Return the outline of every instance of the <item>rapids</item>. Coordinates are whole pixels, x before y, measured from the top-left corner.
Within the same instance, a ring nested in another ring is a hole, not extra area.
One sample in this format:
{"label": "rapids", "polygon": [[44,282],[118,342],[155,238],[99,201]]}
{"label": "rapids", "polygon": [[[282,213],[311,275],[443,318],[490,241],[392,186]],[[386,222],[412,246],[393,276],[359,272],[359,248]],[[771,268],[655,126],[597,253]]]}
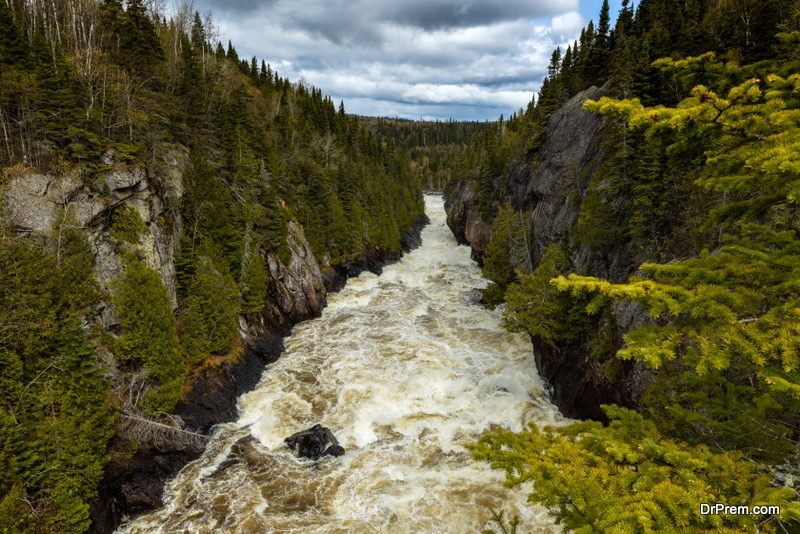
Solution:
{"label": "rapids", "polygon": [[[320,318],[297,325],[286,341],[285,355],[265,370],[257,389],[239,398],[239,421],[219,427],[202,457],[186,466],[167,486],[163,508],[124,523],[117,533],[470,533],[490,527],[490,509],[505,510],[507,517],[519,515],[523,532],[558,532],[542,508],[525,503],[531,488],[504,489],[504,474],[473,460],[465,445],[496,424],[519,432],[527,422],[562,423],[562,418],[548,400],[535,368],[529,339],[503,331],[499,316],[474,303],[474,289],[486,286],[468,248],[458,245],[446,225],[442,198],[428,195],[426,202],[431,224],[422,231],[423,245],[377,276],[368,272],[349,280],[343,291],[329,296],[329,304]],[[343,457],[314,462],[297,460],[283,443],[285,437],[318,423],[330,428],[347,451]]]}

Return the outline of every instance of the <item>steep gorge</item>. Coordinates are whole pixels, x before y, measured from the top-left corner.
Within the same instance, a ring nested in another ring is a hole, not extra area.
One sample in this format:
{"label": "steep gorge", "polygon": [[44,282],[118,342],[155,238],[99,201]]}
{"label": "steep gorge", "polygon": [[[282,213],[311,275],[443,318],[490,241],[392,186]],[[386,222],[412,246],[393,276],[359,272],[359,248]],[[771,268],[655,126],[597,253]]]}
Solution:
{"label": "steep gorge", "polygon": [[[534,268],[538,265],[549,246],[560,243],[575,231],[580,213],[581,200],[586,197],[605,155],[603,142],[608,132],[609,121],[606,117],[583,110],[583,103],[588,100],[597,100],[609,93],[607,85],[602,88],[592,87],[574,96],[549,118],[543,146],[535,153],[524,152],[509,163],[505,172],[495,177],[492,184],[499,197],[493,204],[495,209],[507,203],[514,209],[533,214],[533,239],[530,245],[531,257]],[[553,345],[533,335],[534,354],[538,372],[551,385],[553,401],[566,416],[580,419],[593,418],[604,420],[605,416],[600,409],[601,404],[614,403],[624,406],[635,406],[649,383],[649,373],[642,363],[624,362],[621,375],[610,380],[605,372],[606,363],[593,360],[585,343],[578,342]],[[491,240],[492,220],[481,215],[481,202],[476,181],[457,181],[450,195],[446,196],[447,222],[459,242],[471,246],[474,258],[480,262]],[[636,266],[628,245],[624,242],[612,243],[602,253],[582,245],[573,247],[574,272],[589,272],[616,281],[626,280],[635,270]],[[620,335],[633,329],[647,321],[647,313],[633,303],[613,304]]]}
{"label": "steep gorge", "polygon": [[[4,191],[3,206],[8,224],[19,234],[58,242],[65,228],[81,233],[89,243],[95,280],[105,295],[112,295],[115,281],[124,273],[125,254],[134,253],[158,272],[175,310],[177,303],[176,253],[183,230],[179,213],[185,190],[183,176],[189,163],[188,150],[180,145],[157,145],[150,162],[123,162],[112,148],[105,152],[100,161],[110,169],[100,175],[96,189],[87,186],[78,175],[20,173],[12,177]],[[267,254],[268,290],[262,311],[239,316],[239,340],[230,354],[214,356],[192,372],[174,412],[179,424],[177,432],[207,435],[214,426],[237,418],[236,399],[256,385],[265,366],[279,358],[283,351],[283,340],[296,324],[318,316],[327,304],[327,294],[341,290],[348,278],[365,271],[380,273],[383,266],[398,260],[402,254],[419,245],[421,228],[428,222],[423,213],[410,228],[400,234],[401,252],[386,251],[374,248],[334,265],[320,266],[300,224],[295,220],[289,221],[287,243],[291,251],[291,260],[285,265],[274,251]],[[168,432],[174,437],[149,445],[146,439],[130,450],[130,437],[124,434],[111,440],[111,462],[106,466],[97,499],[90,509],[92,521],[90,532],[112,532],[125,516],[160,507],[165,482],[201,452],[196,439],[184,442],[175,431]],[[99,347],[98,364],[103,368],[114,398],[123,403],[131,385],[128,368],[121,365],[107,346]],[[84,314],[83,327],[85,331],[118,332],[120,321],[108,297]],[[129,210],[138,214],[145,226],[134,243],[125,243],[116,237],[114,215]],[[130,416],[122,408],[117,421]]]}

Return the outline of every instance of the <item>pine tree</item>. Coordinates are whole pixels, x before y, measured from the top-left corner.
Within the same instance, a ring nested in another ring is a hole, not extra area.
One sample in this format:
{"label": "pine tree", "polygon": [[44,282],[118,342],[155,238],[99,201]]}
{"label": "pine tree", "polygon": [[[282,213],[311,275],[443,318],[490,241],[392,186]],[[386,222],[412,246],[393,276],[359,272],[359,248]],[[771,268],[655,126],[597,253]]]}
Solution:
{"label": "pine tree", "polygon": [[229,41],[226,56],[227,58],[237,64],[239,63],[239,58],[237,53],[230,40]]}
{"label": "pine tree", "polygon": [[28,47],[23,30],[15,19],[13,11],[7,3],[0,5],[0,74],[12,66],[21,70],[26,67],[28,53],[27,52]]}
{"label": "pine tree", "polygon": [[615,32],[618,36],[621,34],[630,35],[633,27],[633,17],[634,13],[633,9],[630,5],[630,0],[622,0],[621,7],[617,20]]}
{"label": "pine tree", "polygon": [[601,85],[606,78],[608,73],[608,63],[612,46],[610,32],[610,21],[608,0],[604,0],[602,5],[594,40],[588,58],[588,62],[587,81],[589,85]]}
{"label": "pine tree", "polygon": [[197,273],[188,292],[185,308],[185,315],[180,326],[182,350],[187,363],[194,365],[202,363],[210,353],[225,354],[230,351],[238,333],[239,308],[239,292],[233,279],[229,273],[220,270],[208,256],[198,258]]}
{"label": "pine tree", "polygon": [[194,18],[191,30],[191,43],[193,48],[197,51],[201,51],[204,49],[206,40],[206,34],[204,26],[199,14],[199,12],[195,11]]}
{"label": "pine tree", "polygon": [[520,276],[519,283],[511,283],[505,293],[506,308],[503,316],[505,328],[513,332],[523,332],[540,338],[551,345],[561,341],[571,341],[582,336],[588,325],[588,320],[582,309],[586,302],[581,301],[575,302],[566,295],[560,293],[549,284],[550,280],[569,271],[571,264],[563,248],[558,244],[553,244],[547,250],[535,271],[531,274]]}
{"label": "pine tree", "polygon": [[246,266],[242,271],[242,275],[240,284],[241,298],[241,311],[243,314],[259,312],[265,305],[267,290],[266,284],[267,278],[267,273],[261,251],[257,246],[251,246],[247,259]]}
{"label": "pine tree", "polygon": [[157,64],[165,58],[154,24],[150,19],[141,0],[127,0],[127,7],[121,25],[115,28],[119,41],[118,58],[120,66],[131,70],[145,80],[151,77],[155,74],[154,70]]}
{"label": "pine tree", "polygon": [[494,220],[491,235],[491,241],[484,254],[483,259],[482,272],[483,276],[491,281],[489,285],[482,293],[483,302],[491,308],[504,301],[504,296],[509,285],[517,281],[519,275],[526,275],[531,273],[533,269],[530,255],[530,248],[533,236],[532,222],[529,215],[514,210],[509,204],[502,207]]}
{"label": "pine tree", "polygon": [[[605,410],[612,421],[608,428],[590,420],[559,427],[549,426],[539,429],[534,425],[519,435],[502,429],[486,434],[470,448],[477,459],[491,462],[493,468],[506,471],[507,485],[517,486],[530,481],[535,489],[528,499],[546,507],[557,523],[573,532],[722,532],[782,532],[793,528],[800,517],[800,505],[792,488],[773,486],[756,464],[743,462],[741,453],[714,454],[704,447],[690,447],[663,437],[651,422],[632,411],[609,405]],[[717,504],[751,507],[768,503],[780,506],[781,515],[699,514],[701,504]]]}

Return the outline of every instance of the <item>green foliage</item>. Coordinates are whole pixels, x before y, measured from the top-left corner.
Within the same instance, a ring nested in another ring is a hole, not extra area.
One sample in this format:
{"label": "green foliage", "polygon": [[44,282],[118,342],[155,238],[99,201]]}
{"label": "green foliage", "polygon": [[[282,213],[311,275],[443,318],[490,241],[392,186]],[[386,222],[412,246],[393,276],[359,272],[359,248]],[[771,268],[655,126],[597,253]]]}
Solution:
{"label": "green foliage", "polygon": [[[506,471],[507,486],[517,486],[530,481],[535,489],[529,499],[546,507],[560,525],[575,533],[612,532],[781,532],[795,527],[800,519],[800,504],[793,489],[774,487],[759,465],[744,460],[740,452],[713,453],[704,447],[693,447],[663,437],[652,422],[627,409],[610,406],[604,409],[612,421],[608,427],[591,421],[538,429],[532,424],[529,430],[517,434],[502,429],[486,434],[470,448],[477,459],[491,462],[492,467]],[[736,515],[700,515],[700,504],[718,504],[734,506],[778,505],[781,510],[780,516]]]}
{"label": "green foliage", "polygon": [[131,207],[123,205],[115,209],[112,216],[111,229],[111,234],[113,238],[120,242],[125,242],[135,244],[139,243],[141,234],[147,231],[147,226],[137,211]]}
{"label": "green foliage", "polygon": [[259,198],[259,203],[263,210],[256,222],[256,230],[266,246],[267,250],[275,251],[282,262],[287,265],[291,262],[292,252],[287,242],[288,236],[288,227],[285,213],[281,208],[271,186],[262,192]]}
{"label": "green foliage", "polygon": [[145,400],[147,411],[154,415],[172,412],[182,395],[186,377],[185,375],[179,375],[161,384],[151,391]]}
{"label": "green foliage", "polygon": [[594,250],[603,250],[613,246],[616,242],[617,227],[615,215],[611,206],[604,202],[601,196],[596,190],[592,189],[582,203],[578,221],[576,236],[578,243]]}
{"label": "green foliage", "polygon": [[[713,458],[728,458],[739,471],[752,460],[775,465],[785,464],[795,474],[799,439],[795,431],[800,411],[800,304],[797,293],[800,264],[796,215],[789,215],[800,170],[792,156],[798,131],[797,64],[786,64],[783,71],[763,73],[763,67],[716,63],[712,54],[676,62],[667,59],[658,63],[665,68],[678,70],[678,79],[693,81],[700,77],[722,86],[729,84],[724,97],[703,84],[693,88],[692,95],[675,108],[644,108],[637,100],[617,102],[607,99],[585,105],[587,109],[625,116],[633,127],[645,129],[649,140],[664,132],[675,134],[668,154],[692,154],[701,141],[703,166],[697,175],[698,186],[725,192],[728,202],[712,213],[714,223],[724,224],[717,252],[669,264],[646,263],[640,267],[639,276],[618,285],[597,278],[571,275],[554,279],[553,286],[578,301],[598,294],[606,298],[634,301],[649,310],[656,323],[633,330],[624,336],[625,348],[617,352],[617,358],[641,360],[661,370],[643,405],[660,431],[701,448],[710,443],[719,451]],[[756,496],[764,485],[756,479],[737,478],[743,489]],[[590,314],[601,310],[596,298],[585,307]],[[620,418],[619,425],[634,425],[633,419]],[[640,205],[652,210],[652,200]],[[720,500],[730,505],[731,496]]]}
{"label": "green foliage", "polygon": [[237,336],[239,315],[239,293],[230,273],[219,271],[208,257],[202,255],[199,259],[197,273],[189,290],[186,305],[186,312],[181,325],[181,343],[186,361],[190,364],[200,364],[210,353],[225,354],[230,351]]}
{"label": "green foliage", "polygon": [[12,534],[28,534],[34,532],[34,520],[30,513],[30,509],[24,500],[26,496],[21,484],[14,486],[9,492],[3,492],[3,496],[0,500],[0,532]]}
{"label": "green foliage", "polygon": [[221,178],[215,172],[203,150],[195,147],[190,154],[190,166],[185,173],[184,180],[187,190],[183,200],[183,215],[184,225],[194,247],[199,247],[206,242],[219,251],[231,270],[235,272],[239,269],[243,248],[242,233],[234,206],[230,189],[226,187]]}
{"label": "green foliage", "polygon": [[5,334],[0,341],[0,359],[4,365],[0,374],[0,467],[4,471],[0,488],[0,526],[8,532],[27,532],[53,529],[66,532],[83,532],[88,526],[88,503],[92,501],[106,461],[106,445],[112,433],[113,417],[107,385],[95,363],[96,353],[88,342],[75,312],[96,301],[97,295],[91,276],[91,259],[87,254],[85,240],[65,230],[59,248],[51,250],[35,240],[0,236],[0,327]]}
{"label": "green foliage", "polygon": [[151,378],[158,386],[146,400],[148,409],[154,412],[167,412],[172,410],[180,395],[180,388],[176,386],[183,373],[183,360],[178,349],[178,340],[175,328],[175,320],[167,291],[158,273],[131,255],[127,260],[124,274],[115,281],[113,289],[113,304],[120,321],[121,335],[114,341],[113,348],[116,357],[122,362],[132,361],[144,365],[151,373]]}
{"label": "green foliage", "polygon": [[548,248],[539,265],[532,274],[520,276],[520,282],[509,285],[505,295],[506,305],[503,318],[505,328],[512,332],[524,332],[541,338],[551,344],[562,341],[568,342],[578,339],[584,335],[589,325],[588,317],[584,311],[585,301],[580,301],[576,304],[567,294],[561,293],[550,284],[551,279],[560,276],[572,267],[564,250],[556,243]]}
{"label": "green foliage", "polygon": [[528,275],[532,270],[530,255],[530,246],[533,237],[532,222],[529,215],[517,212],[508,204],[503,206],[494,221],[491,235],[492,239],[483,256],[482,275],[491,281],[490,285],[483,291],[483,301],[488,307],[492,308],[503,302],[505,293],[509,285],[517,281],[517,271]]}
{"label": "green foliage", "polygon": [[796,201],[796,178],[799,167],[790,155],[797,150],[797,133],[800,116],[797,101],[800,96],[800,75],[795,67],[787,66],[779,73],[769,74],[766,67],[750,66],[744,68],[733,62],[722,64],[714,62],[714,53],[680,61],[660,60],[656,64],[667,70],[679,72],[678,78],[690,82],[713,71],[718,83],[730,83],[749,75],[754,76],[718,93],[705,85],[698,85],[692,89],[692,95],[675,108],[645,108],[636,100],[618,102],[605,98],[597,102],[586,102],[586,110],[627,116],[633,128],[645,127],[654,132],[674,130],[680,133],[679,140],[670,150],[684,150],[696,142],[707,148],[704,155],[706,165],[698,180],[699,185],[722,192],[726,190],[745,195],[715,212],[715,222],[728,222],[739,219],[752,219],[766,215],[774,206],[792,204]]}
{"label": "green foliage", "polygon": [[[680,352],[696,362],[695,369],[701,377],[712,369],[726,369],[735,353],[746,357],[776,391],[799,397],[797,344],[800,334],[794,327],[798,306],[795,293],[797,266],[800,262],[793,230],[781,231],[765,226],[738,224],[737,234],[724,237],[725,247],[717,254],[669,265],[645,264],[641,272],[649,278],[618,286],[594,279],[561,280],[559,286],[579,293],[587,288],[615,298],[632,299],[648,307],[652,315],[671,314],[674,325],[636,330],[627,337],[628,347],[621,355],[641,358],[656,366]],[[800,80],[800,74],[789,74],[786,79],[772,73],[763,82],[751,79],[729,89],[726,99],[700,85],[678,108],[644,109],[637,101],[616,103],[607,99],[586,106],[601,112],[628,114],[634,127],[646,126],[655,132],[665,128],[678,130],[680,137],[671,149],[678,150],[700,137],[706,142],[705,166],[697,181],[705,187],[742,193],[738,198],[714,212],[715,222],[744,223],[794,202],[794,189],[800,170],[790,156],[798,131],[798,102],[792,80]],[[713,56],[708,55],[676,63],[665,61],[662,65],[694,71],[700,68],[730,74],[735,66],[713,64]]]}
{"label": "green foliage", "polygon": [[180,360],[177,353],[177,339],[175,333],[175,322],[168,294],[159,274],[141,261],[130,256],[125,267],[125,272],[114,284],[113,302],[115,310],[120,319],[120,328],[122,333],[115,342],[115,352],[118,359],[123,362],[133,359],[140,361],[151,370],[157,380],[165,382],[180,374],[181,369]]}
{"label": "green foliage", "polygon": [[243,270],[240,284],[241,292],[241,312],[245,314],[257,312],[264,308],[267,291],[267,272],[264,259],[261,250],[255,247],[251,247],[250,255],[246,259],[246,265]]}
{"label": "green foliage", "polygon": [[[499,512],[492,510],[492,521],[498,525],[502,534],[517,534],[517,527],[519,524],[519,520],[518,516],[514,516],[510,522],[506,523],[503,510]],[[490,529],[486,529],[482,534],[496,534],[496,532]]]}

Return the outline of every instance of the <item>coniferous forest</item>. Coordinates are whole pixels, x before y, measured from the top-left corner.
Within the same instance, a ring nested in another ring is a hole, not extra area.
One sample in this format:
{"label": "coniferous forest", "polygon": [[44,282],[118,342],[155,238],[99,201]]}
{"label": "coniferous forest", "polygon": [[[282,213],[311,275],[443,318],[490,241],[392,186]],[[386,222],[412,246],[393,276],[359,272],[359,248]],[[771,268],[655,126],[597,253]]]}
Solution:
{"label": "coniferous forest", "polygon": [[[45,182],[44,197],[57,190],[66,194],[41,233],[18,225],[20,206],[7,202],[0,220],[0,533],[84,532],[90,525],[89,510],[109,455],[109,444],[123,421],[143,421],[180,435],[171,413],[197,371],[241,353],[240,317],[270,316],[264,298],[277,283],[268,269],[294,261],[287,237],[299,247],[305,239],[319,264],[328,269],[368,254],[398,254],[401,236],[423,215],[422,189],[404,154],[382,140],[315,87],[283,78],[261,59],[239,57],[233,43],[220,43],[211,20],[183,6],[170,19],[148,10],[141,0],[29,2],[0,2],[0,192],[26,191],[27,185]],[[100,283],[92,272],[96,254],[85,237],[88,228],[101,229],[103,246],[123,263],[111,279]],[[154,192],[155,210],[125,200],[131,184],[112,184],[110,176],[145,177],[136,187]],[[172,276],[155,262],[146,237],[165,234],[175,253]],[[118,437],[114,450],[129,457],[148,442]],[[164,157],[182,170],[167,183],[153,170]],[[113,309],[114,318],[106,324],[86,322],[104,310]],[[74,206],[102,205],[88,218]],[[102,369],[119,372],[113,388]],[[160,213],[157,220],[146,220],[142,213]],[[170,277],[177,280],[174,289],[164,286]],[[87,199],[76,205],[77,191]]]}
{"label": "coniferous forest", "polygon": [[[134,418],[179,431],[173,411],[199,372],[242,353],[241,319],[270,315],[265,299],[277,284],[270,271],[294,262],[301,233],[318,264],[328,270],[371,254],[397,254],[402,238],[423,215],[422,190],[443,191],[448,202],[467,196],[469,208],[491,227],[491,242],[476,254],[490,283],[481,300],[489,308],[501,307],[505,326],[569,363],[572,354],[593,362],[610,388],[626,389],[634,372],[646,377],[646,390],[625,406],[608,403],[598,419],[513,433],[499,428],[471,446],[474,456],[505,472],[508,486],[533,482],[531,498],[569,532],[797,532],[800,528],[800,254],[797,236],[800,225],[800,0],[624,0],[613,25],[608,2],[568,48],[554,50],[542,88],[528,106],[492,122],[424,122],[353,116],[307,82],[284,79],[263,59],[238,57],[234,42],[221,43],[213,20],[185,7],[166,18],[139,0],[59,0],[52,2],[0,1],[0,195],[19,190],[20,184],[43,184],[43,195],[64,197],[41,233],[19,225],[11,202],[0,204],[0,533],[86,532],[104,469],[112,453],[130,456],[159,442],[122,438],[124,424]],[[537,212],[514,192],[515,169],[538,167],[554,127],[550,119],[593,87],[603,95],[581,107],[604,120],[596,169],[569,177],[574,186],[567,198],[576,220],[543,250],[535,250]],[[158,218],[152,221],[108,183],[113,172],[145,176],[142,186],[159,198]],[[145,242],[153,232],[173,237],[175,287],[168,287]],[[98,279],[96,242],[86,236],[96,230],[120,265],[109,280]],[[761,514],[701,515],[701,504],[776,508]],[[67,189],[103,205],[89,216],[72,208]],[[498,528],[505,533],[526,529],[497,512]],[[164,161],[181,169],[176,182],[164,179]],[[623,313],[637,317],[622,327]]]}
{"label": "coniferous forest", "polygon": [[[478,139],[445,188],[451,200],[474,190],[469,202],[492,227],[492,241],[482,252],[483,273],[492,282],[482,295],[486,306],[502,305],[506,329],[531,335],[535,346],[569,363],[587,358],[602,375],[596,380],[622,392],[635,377],[647,376],[648,389],[629,405],[605,404],[602,417],[564,426],[529,429],[519,435],[503,430],[487,434],[472,448],[475,456],[506,472],[509,486],[533,482],[531,501],[542,505],[569,532],[797,532],[800,526],[797,480],[800,475],[800,321],[797,189],[800,182],[800,5],[797,1],[728,2],[641,0],[635,7],[625,0],[612,28],[607,3],[572,45],[553,51],[548,74],[535,101]],[[548,122],[572,97],[593,86],[604,96],[584,102],[583,110],[603,116],[599,164],[589,175],[576,173],[566,201],[577,216],[574,223],[541,254],[529,246],[537,237],[536,215],[515,199],[511,176],[524,164],[536,169],[548,140]],[[701,504],[776,508],[753,514],[701,514]],[[497,515],[503,533],[526,527]],[[632,309],[639,322],[623,328],[620,323]]]}

